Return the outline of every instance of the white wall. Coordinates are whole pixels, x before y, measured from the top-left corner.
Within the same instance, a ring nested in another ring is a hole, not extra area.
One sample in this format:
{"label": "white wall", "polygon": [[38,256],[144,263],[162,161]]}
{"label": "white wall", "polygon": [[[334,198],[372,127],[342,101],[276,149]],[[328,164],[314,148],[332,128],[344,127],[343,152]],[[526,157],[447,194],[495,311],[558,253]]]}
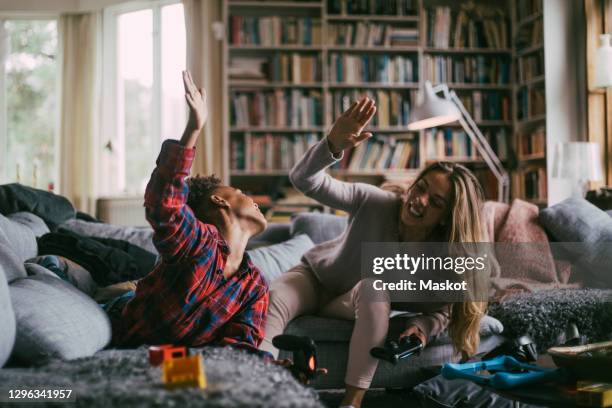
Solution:
{"label": "white wall", "polygon": [[583,0],[544,0],[544,26],[546,97],[547,163],[548,185],[548,205],[553,205],[571,195],[571,184],[564,180],[552,178],[557,142],[586,140],[587,133],[586,100],[586,75],[585,20]]}

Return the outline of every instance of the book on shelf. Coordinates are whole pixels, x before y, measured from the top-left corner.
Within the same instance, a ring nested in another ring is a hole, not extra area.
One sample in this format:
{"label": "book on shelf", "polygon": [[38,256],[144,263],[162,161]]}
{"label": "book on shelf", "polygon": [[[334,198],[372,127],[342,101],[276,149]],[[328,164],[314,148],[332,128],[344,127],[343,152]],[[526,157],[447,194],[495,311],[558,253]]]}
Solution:
{"label": "book on shelf", "polygon": [[519,134],[520,151],[520,155],[524,157],[526,156],[531,157],[544,157],[546,153],[546,134],[544,126],[540,126],[530,132]]}
{"label": "book on shelf", "polygon": [[544,77],[544,59],[543,50],[533,54],[530,54],[517,58],[517,78],[519,82],[526,82],[538,77]]}
{"label": "book on shelf", "polygon": [[491,170],[483,168],[479,169],[473,169],[472,171],[475,176],[479,181],[484,191],[485,199],[490,200],[497,200],[499,192],[499,181],[492,172]]}
{"label": "book on shelf", "polygon": [[520,89],[517,95],[517,116],[519,120],[527,120],[536,116],[545,115],[546,111],[545,89],[541,86],[537,87],[525,88]]}
{"label": "book on shelf", "polygon": [[418,82],[418,64],[416,60],[416,56],[410,55],[366,54],[334,53],[329,54],[329,81],[337,83],[370,83],[368,82],[391,84],[405,84]]}
{"label": "book on shelf", "polygon": [[516,8],[517,16],[518,21],[522,20],[534,14],[543,12],[543,5],[542,0],[517,0],[515,4],[516,4]]}
{"label": "book on shelf", "polygon": [[[453,128],[447,128],[435,129],[427,129],[424,134],[423,149],[425,161],[440,160],[474,161],[483,160],[472,140],[465,131]],[[483,131],[483,135],[500,160],[506,160],[508,156],[508,145],[506,128]]]}
{"label": "book on shelf", "polygon": [[255,45],[268,46],[291,45],[303,45],[307,46],[321,44],[321,22],[320,18],[287,16],[268,16],[256,17],[248,16],[234,15],[229,17],[229,43],[232,45]]}
{"label": "book on shelf", "polygon": [[385,1],[369,0],[327,0],[327,10],[328,14],[357,15],[371,14],[386,15],[411,16],[418,14],[418,0],[389,0]]}
{"label": "book on shelf", "polygon": [[232,170],[261,171],[289,171],[294,165],[306,152],[311,147],[318,142],[318,135],[312,133],[288,135],[290,134],[252,134],[248,133],[242,137],[233,137],[231,142],[230,161]]}
{"label": "book on shelf", "polygon": [[511,120],[510,107],[510,97],[507,92],[493,91],[457,91],[458,97],[472,117],[476,122],[486,120],[496,120],[507,121]]}
{"label": "book on shelf", "polygon": [[460,55],[440,56],[424,55],[424,76],[435,83],[454,83],[477,84],[508,84],[510,79],[510,64],[508,58],[493,56],[468,56]]}
{"label": "book on shelf", "polygon": [[476,6],[470,9],[463,7],[457,10],[447,6],[439,6],[425,9],[423,18],[426,24],[427,43],[429,47],[444,48],[486,48],[505,49],[509,48],[508,18],[502,8],[492,7]]}
{"label": "book on shelf", "polygon": [[341,23],[330,23],[327,32],[328,44],[340,46],[355,46],[364,47],[383,46],[387,47],[412,46],[417,46],[419,42],[419,31],[417,27],[407,27],[395,26],[389,23],[351,22],[345,22]]}
{"label": "book on shelf", "polygon": [[296,128],[318,126],[322,125],[322,104],[320,91],[295,89],[291,90],[276,89],[272,91],[236,91],[231,93],[230,108],[230,125],[234,127],[292,127]]}
{"label": "book on shelf", "polygon": [[532,24],[521,27],[516,35],[515,44],[516,49],[519,53],[525,49],[532,47],[539,46],[543,44],[543,19],[537,19]]}
{"label": "book on shelf", "polygon": [[238,84],[242,81],[246,84],[264,84],[272,81],[297,84],[310,83],[320,80],[320,63],[318,54],[308,54],[293,52],[276,54],[268,57],[255,57],[231,56],[228,69],[229,77],[232,81],[234,85]]}
{"label": "book on shelf", "polygon": [[372,139],[360,144],[349,152],[345,152],[343,159],[332,167],[335,170],[344,170],[350,172],[370,171],[371,172],[383,172],[386,170],[399,170],[414,169],[418,167],[419,163],[419,159],[418,144],[413,140],[409,138],[406,139],[389,136],[374,140]]}
{"label": "book on shelf", "polygon": [[523,194],[526,199],[537,200],[547,199],[547,184],[546,167],[539,167],[526,170],[523,175],[523,187],[524,189]]}
{"label": "book on shelf", "polygon": [[330,123],[348,109],[353,102],[358,100],[365,96],[374,100],[378,109],[371,122],[370,126],[382,128],[389,127],[406,126],[409,124],[410,112],[415,103],[417,92],[416,90],[366,90],[352,89],[350,90],[338,90],[331,92],[331,110],[327,110],[329,115],[328,119]]}

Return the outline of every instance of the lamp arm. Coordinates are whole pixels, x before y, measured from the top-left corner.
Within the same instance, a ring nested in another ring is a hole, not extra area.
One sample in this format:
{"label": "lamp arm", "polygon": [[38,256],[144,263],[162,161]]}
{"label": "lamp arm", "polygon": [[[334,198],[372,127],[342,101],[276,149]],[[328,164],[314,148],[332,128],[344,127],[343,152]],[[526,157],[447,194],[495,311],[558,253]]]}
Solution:
{"label": "lamp arm", "polygon": [[499,184],[498,199],[503,202],[509,202],[509,177],[501,162],[463,104],[454,91],[450,91],[446,84],[440,84],[433,88],[434,93],[443,92],[445,99],[454,103],[461,113],[459,120],[461,125],[473,142],[490,169],[494,174]]}

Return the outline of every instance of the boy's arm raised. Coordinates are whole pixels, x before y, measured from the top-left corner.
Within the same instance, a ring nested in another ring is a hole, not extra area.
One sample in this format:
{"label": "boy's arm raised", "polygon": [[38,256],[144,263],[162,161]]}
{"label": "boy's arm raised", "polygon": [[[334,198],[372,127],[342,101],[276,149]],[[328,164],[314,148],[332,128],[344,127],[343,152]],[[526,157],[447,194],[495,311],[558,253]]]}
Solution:
{"label": "boy's arm raised", "polygon": [[199,222],[191,209],[186,204],[189,192],[185,179],[189,174],[195,154],[194,146],[208,115],[206,106],[205,93],[195,87],[191,75],[187,72],[183,72],[183,79],[185,87],[185,96],[190,109],[189,120],[180,142],[173,140],[166,140],[163,144],[160,154],[157,160],[157,166],[153,172],[145,192],[145,213],[148,221],[154,229],[153,241],[162,258],[166,262],[175,262],[182,258],[193,254],[205,242],[209,232],[205,225]]}
{"label": "boy's arm raised", "polygon": [[370,132],[362,132],[377,111],[373,101],[368,98],[364,98],[354,104],[337,119],[328,136],[314,146],[298,161],[289,174],[290,180],[299,191],[325,205],[351,213],[360,203],[358,184],[339,181],[327,174],[324,170],[342,158],[344,150],[358,145],[372,136]]}

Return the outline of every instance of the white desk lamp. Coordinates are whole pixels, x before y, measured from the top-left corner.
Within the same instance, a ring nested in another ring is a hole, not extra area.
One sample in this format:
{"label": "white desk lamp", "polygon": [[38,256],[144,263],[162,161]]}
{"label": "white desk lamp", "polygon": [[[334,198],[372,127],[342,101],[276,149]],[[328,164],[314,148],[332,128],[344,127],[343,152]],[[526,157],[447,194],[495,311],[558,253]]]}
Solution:
{"label": "white desk lamp", "polygon": [[[458,121],[466,132],[496,178],[499,184],[498,195],[498,201],[509,202],[509,178],[499,159],[454,91],[450,90],[446,84],[441,84],[433,87],[430,81],[426,81],[423,91],[421,104],[415,107],[411,115],[411,122],[408,126],[408,130],[418,130],[445,125]],[[438,92],[442,92],[443,97],[436,96]]]}

